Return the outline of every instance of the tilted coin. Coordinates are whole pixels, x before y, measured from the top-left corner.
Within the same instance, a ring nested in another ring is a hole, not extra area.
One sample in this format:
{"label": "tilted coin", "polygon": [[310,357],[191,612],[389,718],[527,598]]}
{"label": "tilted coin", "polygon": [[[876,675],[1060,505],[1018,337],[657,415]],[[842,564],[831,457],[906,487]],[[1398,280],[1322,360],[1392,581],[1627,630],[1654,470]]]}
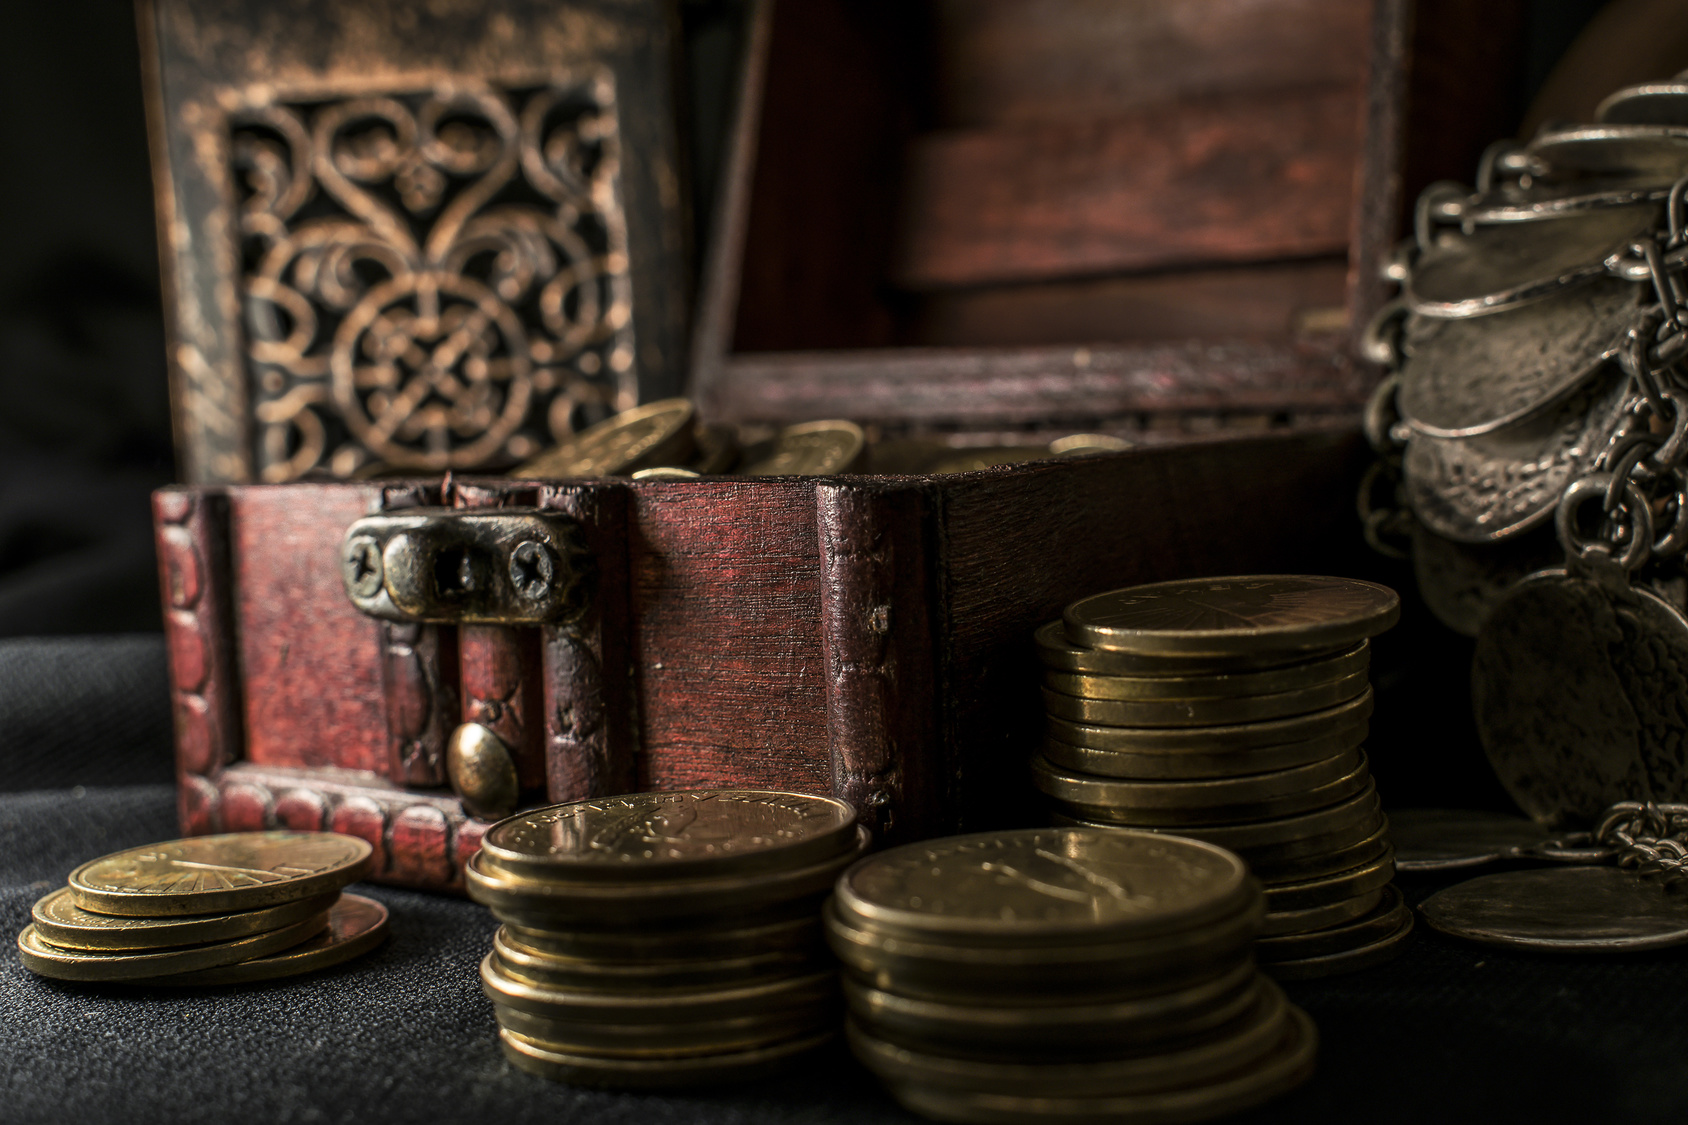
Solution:
{"label": "tilted coin", "polygon": [[1067,636],[1073,643],[1098,648],[1147,654],[1223,656],[1273,650],[1330,648],[1355,644],[1392,626],[1399,617],[1399,598],[1389,588],[1356,579],[1295,575],[1263,575],[1192,579],[1148,584],[1087,597],[1069,605],[1063,616]]}
{"label": "tilted coin", "polygon": [[1632,176],[1674,180],[1688,170],[1688,128],[1615,122],[1598,124],[1583,124],[1544,129],[1525,147],[1532,160],[1549,165],[1551,178],[1561,178],[1569,174],[1584,176]]}
{"label": "tilted coin", "polygon": [[812,902],[802,901],[780,911],[777,917],[763,921],[736,911],[728,923],[705,927],[630,931],[625,929],[548,931],[505,925],[508,936],[526,948],[562,957],[595,960],[600,962],[703,959],[742,956],[752,951],[801,951],[825,948],[820,920]]}
{"label": "tilted coin", "polygon": [[532,810],[494,824],[483,836],[480,854],[489,874],[571,882],[643,881],[652,883],[805,866],[850,852],[856,841],[856,813],[849,804],[829,797],[765,790],[706,789],[632,794],[584,800]]}
{"label": "tilted coin", "polygon": [[1606,97],[1598,106],[1594,115],[1595,121],[1606,124],[1622,124],[1688,126],[1688,85],[1681,82],[1657,82],[1625,87]]}
{"label": "tilted coin", "polygon": [[1232,915],[1259,894],[1244,865],[1225,850],[1194,841],[1145,833],[1050,828],[975,833],[889,849],[858,862],[839,879],[835,896],[839,914],[880,931],[923,937],[940,934],[954,941],[994,944],[1097,942],[1181,931]]}
{"label": "tilted coin", "polygon": [[493,947],[500,969],[510,976],[541,986],[593,990],[636,989],[652,990],[726,986],[755,979],[812,972],[826,964],[818,951],[747,951],[738,957],[670,962],[617,962],[561,958],[522,944],[502,930],[495,934]]}
{"label": "tilted coin", "polygon": [[684,463],[694,450],[693,406],[687,399],[675,398],[648,403],[625,410],[576,434],[513,470],[509,476],[525,479],[562,479],[619,475],[650,465]]}
{"label": "tilted coin", "polygon": [[987,1054],[999,1057],[1006,1051],[1021,1059],[1075,1059],[1117,1057],[1122,1051],[1159,1045],[1205,1034],[1236,1019],[1258,1002],[1258,975],[1253,959],[1245,955],[1215,974],[1173,990],[1112,1002],[1004,1004],[991,997],[960,1003],[919,998],[871,987],[847,976],[842,983],[849,1010],[874,1033],[893,1042],[922,1047],[952,1055]]}
{"label": "tilted coin", "polygon": [[1508,871],[1480,876],[1430,895],[1418,908],[1429,925],[1446,934],[1487,944],[1544,951],[1585,952],[1619,952],[1666,948],[1688,942],[1688,907],[1680,893],[1627,869],[1605,866],[1573,866]]}
{"label": "tilted coin", "polygon": [[631,479],[640,481],[657,480],[690,480],[699,479],[701,474],[689,469],[675,466],[658,466],[634,471],[631,475]]}
{"label": "tilted coin", "polygon": [[1604,274],[1606,258],[1652,230],[1658,221],[1659,207],[1651,205],[1583,211],[1539,223],[1483,226],[1466,235],[1444,233],[1414,268],[1404,286],[1411,311],[1427,317],[1466,317],[1495,313],[1541,299]]}
{"label": "tilted coin", "polygon": [[1368,726],[1363,722],[1322,737],[1296,743],[1258,748],[1252,751],[1205,754],[1193,752],[1133,752],[1089,749],[1048,739],[1041,746],[1042,755],[1059,768],[1102,777],[1149,781],[1180,781],[1227,778],[1292,769],[1335,756],[1360,746],[1366,737]]}
{"label": "tilted coin", "polygon": [[1407,873],[1457,870],[1517,857],[1522,850],[1542,843],[1547,837],[1546,831],[1532,821],[1521,817],[1476,810],[1452,809],[1404,809],[1390,813],[1391,833],[1398,869]]}
{"label": "tilted coin", "polygon": [[837,1021],[837,1006],[829,1001],[803,1007],[726,1018],[686,1021],[619,1024],[589,1016],[583,1019],[545,1016],[500,1004],[494,1006],[499,1027],[575,1054],[654,1058],[717,1053],[747,1049],[813,1035]]}
{"label": "tilted coin", "polygon": [[1358,946],[1335,953],[1262,963],[1261,968],[1279,980],[1310,979],[1362,970],[1386,963],[1402,953],[1411,936],[1414,926],[1412,911],[1408,910],[1398,928],[1389,933]]}
{"label": "tilted coin", "polygon": [[1269,913],[1263,926],[1261,941],[1284,936],[1337,927],[1372,913],[1385,901],[1389,887],[1359,893],[1349,898],[1320,906],[1298,910]]}
{"label": "tilted coin", "polygon": [[1463,439],[1435,438],[1415,433],[1408,441],[1403,463],[1407,499],[1417,519],[1437,534],[1460,543],[1483,544],[1512,538],[1550,520],[1567,484],[1592,471],[1627,414],[1630,398],[1626,377],[1614,368],[1599,376],[1554,408],[1501,430]]}
{"label": "tilted coin", "polygon": [[859,426],[847,421],[825,420],[783,427],[770,442],[753,446],[745,450],[738,474],[748,476],[823,475],[852,471],[860,461],[866,444],[865,435]]}
{"label": "tilted coin", "polygon": [[1262,980],[1251,1009],[1225,1027],[1195,1043],[1129,1057],[1087,1062],[1030,1062],[966,1059],[917,1049],[880,1038],[855,1019],[846,1021],[846,1034],[853,1052],[868,1069],[890,1084],[913,1083],[988,1093],[1090,1097],[1135,1094],[1206,1083],[1249,1067],[1270,1054],[1283,1037],[1289,1006],[1278,987]]}
{"label": "tilted coin", "polygon": [[346,835],[276,831],[194,837],[124,850],[83,864],[71,873],[68,883],[77,907],[93,912],[140,917],[195,915],[252,910],[333,892],[365,875],[374,850],[367,841]]}
{"label": "tilted coin", "polygon": [[1501,783],[1526,814],[1546,825],[1593,820],[1612,804],[1643,792],[1659,802],[1688,800],[1688,771],[1683,770],[1681,700],[1688,697],[1688,622],[1679,610],[1644,588],[1613,591],[1598,581],[1557,570],[1538,573],[1516,586],[1491,614],[1477,640],[1472,669],[1472,703],[1483,748]]}
{"label": "tilted coin", "polygon": [[1597,279],[1524,306],[1476,319],[1408,318],[1401,340],[1408,356],[1401,370],[1401,387],[1397,400],[1404,419],[1416,430],[1433,437],[1464,438],[1497,430],[1539,413],[1568,395],[1616,355],[1628,330],[1639,322],[1645,311],[1643,297],[1652,298],[1639,284],[1612,278]]}
{"label": "tilted coin", "polygon": [[337,899],[335,893],[245,912],[203,916],[136,918],[88,912],[75,905],[70,888],[57,889],[34,904],[31,920],[42,939],[61,948],[91,950],[142,950],[218,942],[276,929],[328,911]]}
{"label": "tilted coin", "polygon": [[[1265,891],[1269,914],[1315,908],[1378,889],[1390,882],[1396,871],[1393,850],[1386,847],[1382,854],[1360,865],[1325,876],[1289,882],[1266,884]],[[1393,821],[1391,821],[1391,838],[1393,838]]]}
{"label": "tilted coin", "polygon": [[838,994],[837,973],[829,971],[714,989],[679,989],[656,992],[610,992],[552,988],[519,980],[504,972],[493,953],[486,954],[479,969],[484,992],[493,1002],[550,1018],[573,1017],[578,1020],[617,1024],[662,1024],[734,1018],[760,1013],[811,1008],[834,1001]]}
{"label": "tilted coin", "polygon": [[1264,936],[1255,943],[1256,955],[1262,964],[1285,961],[1304,961],[1309,958],[1336,955],[1367,947],[1411,925],[1411,912],[1400,892],[1391,884],[1373,901],[1371,909],[1341,923],[1319,929]]}
{"label": "tilted coin", "polygon": [[1087,1097],[1050,1095],[1044,1096],[991,1093],[956,1087],[904,1082],[889,1085],[891,1092],[906,1108],[939,1120],[984,1125],[1021,1125],[1032,1121],[1050,1123],[1148,1122],[1165,1123],[1200,1121],[1235,1113],[1263,1103],[1304,1083],[1313,1073],[1317,1051],[1317,1031],[1309,1016],[1291,1004],[1283,1037],[1270,1055],[1254,1066],[1210,1082],[1135,1095]]}
{"label": "tilted coin", "polygon": [[655,1089],[746,1081],[779,1071],[792,1060],[829,1042],[836,1034],[831,1028],[807,1037],[741,1051],[653,1059],[619,1058],[574,1054],[553,1050],[543,1043],[508,1030],[500,1030],[500,1043],[508,1060],[519,1069],[549,1079],[579,1085],[619,1089]]}
{"label": "tilted coin", "polygon": [[212,968],[275,953],[311,938],[328,924],[326,912],[274,930],[217,943],[142,952],[108,950],[94,951],[61,949],[42,940],[32,923],[19,934],[17,943],[24,966],[38,975],[72,981],[129,981]]}
{"label": "tilted coin", "polygon": [[1358,728],[1363,733],[1375,700],[1369,688],[1351,700],[1320,711],[1268,721],[1196,727],[1130,727],[1087,724],[1050,716],[1046,727],[1050,737],[1066,744],[1091,749],[1129,753],[1205,754],[1218,757],[1325,738],[1339,732]]}
{"label": "tilted coin", "polygon": [[[1161,806],[1090,802],[1075,796],[1056,796],[1058,806],[1093,820],[1128,827],[1183,832],[1196,839],[1203,839],[1203,830],[1210,827],[1224,828],[1264,823],[1309,811],[1332,807],[1356,795],[1375,790],[1363,753],[1356,753],[1357,762],[1349,772],[1316,787],[1222,805]],[[1070,795],[1084,792],[1082,787],[1059,784],[1046,769],[1043,773],[1034,772],[1034,780],[1046,793],[1057,786]],[[1103,785],[1113,786],[1178,784],[1117,782],[1098,780]]]}
{"label": "tilted coin", "polygon": [[[1210,810],[1285,807],[1284,816],[1322,806],[1316,804],[1297,809],[1309,796],[1360,771],[1365,757],[1357,747],[1301,767],[1233,778],[1199,780],[1127,781],[1062,772],[1039,755],[1032,760],[1034,783],[1045,794],[1071,805],[1110,808],[1123,818],[1139,811],[1166,810],[1185,814],[1191,822]],[[1274,801],[1287,801],[1288,805],[1276,806]],[[1354,781],[1355,792],[1364,779]]]}
{"label": "tilted coin", "polygon": [[1145,701],[1226,698],[1271,695],[1328,685],[1357,673],[1363,674],[1369,666],[1370,642],[1364,642],[1337,655],[1264,670],[1196,676],[1137,676],[1087,674],[1049,671],[1042,678],[1046,687],[1070,696],[1101,700]]}
{"label": "tilted coin", "polygon": [[1368,690],[1368,674],[1363,670],[1320,685],[1280,693],[1227,698],[1127,700],[1079,698],[1046,688],[1042,692],[1047,712],[1053,716],[1089,725],[1200,727],[1262,721],[1324,710],[1354,698]]}
{"label": "tilted coin", "polygon": [[1270,671],[1319,659],[1339,656],[1348,649],[1338,647],[1324,651],[1296,649],[1287,652],[1269,651],[1229,656],[1193,656],[1149,655],[1100,649],[1075,644],[1067,638],[1064,621],[1058,619],[1043,625],[1034,632],[1034,640],[1040,660],[1048,670],[1073,674],[1175,679],[1200,676],[1239,675]]}
{"label": "tilted coin", "polygon": [[341,895],[329,913],[327,927],[313,937],[280,952],[216,968],[178,974],[144,982],[157,985],[228,985],[275,979],[313,972],[346,962],[373,949],[386,939],[388,928],[388,911],[382,904],[361,896],[347,893]]}

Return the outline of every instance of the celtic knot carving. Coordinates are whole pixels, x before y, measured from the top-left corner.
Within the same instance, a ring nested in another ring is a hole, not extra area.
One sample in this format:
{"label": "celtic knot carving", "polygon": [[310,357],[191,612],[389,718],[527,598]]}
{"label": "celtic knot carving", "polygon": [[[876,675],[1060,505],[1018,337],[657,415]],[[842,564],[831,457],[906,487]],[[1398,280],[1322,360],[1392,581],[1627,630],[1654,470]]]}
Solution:
{"label": "celtic knot carving", "polygon": [[626,226],[619,190],[618,126],[612,81],[601,72],[573,81],[505,88],[469,81],[442,82],[420,90],[333,100],[273,100],[233,113],[230,153],[237,180],[246,346],[261,480],[286,481],[308,476],[364,477],[389,469],[432,471],[497,468],[517,461],[636,397]]}

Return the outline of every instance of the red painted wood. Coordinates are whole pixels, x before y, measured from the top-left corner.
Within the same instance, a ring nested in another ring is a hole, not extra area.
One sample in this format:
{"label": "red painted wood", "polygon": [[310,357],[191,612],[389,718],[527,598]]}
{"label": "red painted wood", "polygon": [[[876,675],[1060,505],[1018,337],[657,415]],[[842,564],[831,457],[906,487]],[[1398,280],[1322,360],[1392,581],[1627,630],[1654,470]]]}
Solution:
{"label": "red painted wood", "polygon": [[381,496],[379,485],[319,484],[305,491],[281,486],[243,486],[229,489],[235,580],[236,631],[243,677],[247,761],[267,766],[333,766],[386,775],[390,766],[379,625],[355,610],[344,591],[338,562],[342,536],[350,523],[376,509]]}

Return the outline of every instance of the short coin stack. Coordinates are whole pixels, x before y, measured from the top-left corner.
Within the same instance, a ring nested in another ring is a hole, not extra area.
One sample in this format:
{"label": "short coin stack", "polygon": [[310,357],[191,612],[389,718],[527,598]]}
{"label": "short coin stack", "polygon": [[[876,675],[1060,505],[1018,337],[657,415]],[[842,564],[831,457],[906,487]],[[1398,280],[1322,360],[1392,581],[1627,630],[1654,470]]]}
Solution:
{"label": "short coin stack", "polygon": [[39,900],[17,942],[24,965],[39,975],[74,981],[169,985],[224,985],[271,979],[336,965],[376,946],[387,934],[387,910],[378,903],[340,890],[367,872],[373,850],[364,840],[330,833],[256,832],[189,838],[126,850],[83,864],[71,874],[68,884]]}
{"label": "short coin stack", "polygon": [[1194,1121],[1255,1105],[1302,1082],[1313,1070],[1317,1036],[1311,1021],[1256,971],[1250,948],[1264,912],[1261,890],[1239,858],[1221,848],[1173,836],[1079,828],[1046,828],[967,835],[896,848],[863,860],[845,873],[827,910],[828,939],[844,964],[850,1046],[906,1107],[942,1120],[969,1122],[1047,1120]]}
{"label": "short coin stack", "polygon": [[506,1057],[523,1070],[566,1082],[607,1087],[664,1087],[754,1077],[833,1037],[838,1009],[836,968],[820,933],[819,906],[840,873],[866,849],[868,836],[848,804],[826,797],[752,790],[694,790],[592,799],[525,812],[491,826],[467,869],[468,892],[503,922],[481,967],[483,988],[493,1001]]}
{"label": "short coin stack", "polygon": [[1412,915],[1391,882],[1394,870],[1384,816],[1361,749],[1373,703],[1367,676],[1370,637],[1390,627],[1398,616],[1398,598],[1385,587],[1350,579],[1285,575],[1187,580],[1134,587],[1080,600],[1036,635],[1043,665],[1048,738],[1032,764],[1036,784],[1054,803],[1058,822],[1172,832],[1217,844],[1240,854],[1266,887],[1267,915],[1256,955],[1272,974],[1286,978],[1349,971],[1377,963],[1396,954],[1412,929]]}

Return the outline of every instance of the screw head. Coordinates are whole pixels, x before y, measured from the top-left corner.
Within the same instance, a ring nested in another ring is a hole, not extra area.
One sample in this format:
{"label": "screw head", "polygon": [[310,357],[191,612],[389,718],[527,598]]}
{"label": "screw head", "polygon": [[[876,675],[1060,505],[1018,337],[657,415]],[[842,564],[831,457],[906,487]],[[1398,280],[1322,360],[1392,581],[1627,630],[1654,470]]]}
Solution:
{"label": "screw head", "polygon": [[383,567],[380,544],[373,536],[359,534],[346,543],[342,559],[343,579],[348,592],[355,598],[372,598],[381,590],[383,582]]}
{"label": "screw head", "polygon": [[519,595],[530,600],[536,600],[545,596],[550,592],[555,578],[556,564],[555,556],[545,544],[535,540],[527,540],[518,544],[510,553],[509,574],[512,584]]}

